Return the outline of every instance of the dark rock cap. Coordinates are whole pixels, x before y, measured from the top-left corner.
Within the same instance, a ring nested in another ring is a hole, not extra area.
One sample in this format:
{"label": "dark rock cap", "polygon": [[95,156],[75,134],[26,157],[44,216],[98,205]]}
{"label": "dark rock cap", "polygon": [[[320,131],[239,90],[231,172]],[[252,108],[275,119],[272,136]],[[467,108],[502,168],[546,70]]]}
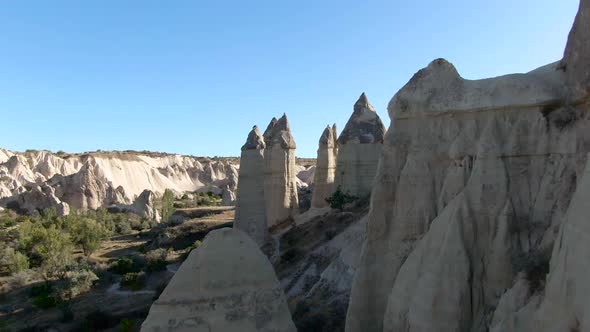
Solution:
{"label": "dark rock cap", "polygon": [[296,145],[293,137],[290,130],[290,126],[286,114],[282,114],[284,115],[277,121],[275,117],[272,120],[264,134],[264,138],[267,148],[270,148],[277,143],[281,144],[282,148],[287,149],[295,149]]}
{"label": "dark rock cap", "polygon": [[247,150],[260,150],[265,148],[265,143],[262,135],[259,130],[257,126],[253,126],[253,127],[249,134],[248,135],[246,143],[241,147],[242,151]]}
{"label": "dark rock cap", "polygon": [[347,123],[338,140],[338,144],[346,144],[350,142],[354,142],[363,144],[378,143],[383,143],[383,139],[385,134],[386,129],[374,108],[369,102],[365,93],[362,94],[354,105],[354,111]]}

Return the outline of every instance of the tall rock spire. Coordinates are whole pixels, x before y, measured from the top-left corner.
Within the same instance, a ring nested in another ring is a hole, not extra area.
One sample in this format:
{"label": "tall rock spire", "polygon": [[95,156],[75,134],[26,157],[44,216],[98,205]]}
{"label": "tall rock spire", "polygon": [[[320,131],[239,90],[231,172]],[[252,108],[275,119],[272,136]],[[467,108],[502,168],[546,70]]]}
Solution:
{"label": "tall rock spire", "polygon": [[298,199],[296,183],[295,156],[296,145],[290,130],[289,122],[285,114],[278,120],[273,119],[264,135],[266,146],[264,153],[265,163],[264,192],[266,203],[266,213],[268,225],[272,226],[282,222],[294,216],[298,208]]}
{"label": "tall rock spire", "polygon": [[314,178],[314,186],[315,186],[312,197],[312,207],[317,208],[322,208],[328,206],[326,199],[333,193],[334,187],[334,180],[336,168],[336,155],[337,149],[336,134],[334,133],[335,125],[331,127],[328,125],[323,132],[320,138],[317,153],[317,160]]}
{"label": "tall rock spire", "polygon": [[353,195],[360,196],[364,196],[370,194],[377,167],[383,141],[386,130],[381,120],[377,114],[374,108],[369,102],[365,93],[362,93],[354,105],[354,110],[344,129],[340,135],[337,142],[338,149],[335,181],[335,185],[345,191],[350,191]]}
{"label": "tall rock spire", "polygon": [[255,125],[249,134],[246,142],[242,148],[240,163],[240,169],[238,177],[237,200],[234,227],[246,233],[260,245],[264,244],[268,237],[268,230],[264,192],[264,152],[265,144],[264,139],[257,127]]}

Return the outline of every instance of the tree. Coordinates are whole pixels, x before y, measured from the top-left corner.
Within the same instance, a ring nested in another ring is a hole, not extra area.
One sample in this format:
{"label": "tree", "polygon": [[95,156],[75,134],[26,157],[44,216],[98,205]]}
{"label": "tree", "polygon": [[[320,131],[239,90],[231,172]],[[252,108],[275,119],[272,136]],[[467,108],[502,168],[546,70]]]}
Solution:
{"label": "tree", "polygon": [[53,277],[65,273],[64,268],[70,264],[73,259],[72,255],[73,245],[69,234],[63,232],[55,227],[55,225],[51,225],[38,234],[39,235],[38,242],[34,243],[32,250],[34,254],[38,255],[41,260],[41,269],[46,277]]}
{"label": "tree", "polygon": [[170,218],[174,212],[174,201],[175,197],[174,193],[170,190],[166,189],[162,197],[162,220],[163,222],[167,222]]}
{"label": "tree", "polygon": [[102,241],[108,237],[109,233],[105,226],[90,218],[83,218],[77,222],[79,223],[74,224],[71,233],[75,244],[81,247],[85,255],[89,256],[99,248]]}
{"label": "tree", "polygon": [[13,274],[29,269],[29,262],[27,256],[16,250],[13,248],[9,247],[4,250],[2,258],[0,260],[1,264],[6,266],[6,267],[11,274]]}

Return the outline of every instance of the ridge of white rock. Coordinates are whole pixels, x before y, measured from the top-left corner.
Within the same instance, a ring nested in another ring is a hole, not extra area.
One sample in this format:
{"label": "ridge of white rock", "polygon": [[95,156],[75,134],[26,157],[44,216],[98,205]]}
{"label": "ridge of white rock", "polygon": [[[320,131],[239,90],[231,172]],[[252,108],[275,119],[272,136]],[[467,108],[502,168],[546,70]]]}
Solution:
{"label": "ridge of white rock", "polygon": [[254,241],[238,229],[223,228],[209,233],[199,248],[192,251],[158,299],[154,302],[146,319],[142,325],[141,331],[186,331],[287,332],[296,331],[284,295],[270,263]]}
{"label": "ridge of white rock", "polygon": [[264,191],[266,206],[266,214],[267,222],[270,227],[287,220],[295,215],[299,204],[298,199],[296,177],[296,145],[291,133],[288,120],[285,114],[277,121],[274,117],[264,134],[265,145],[264,156],[265,163],[264,172]]}
{"label": "ridge of white rock", "polygon": [[322,208],[328,206],[326,199],[333,193],[336,169],[337,147],[337,142],[334,138],[338,135],[332,131],[336,128],[334,123],[333,127],[327,126],[320,137],[318,150],[317,151],[317,160],[314,178],[314,189],[312,197],[311,206],[314,208]]}
{"label": "ridge of white rock", "polygon": [[354,105],[354,111],[337,141],[337,159],[335,179],[335,187],[339,187],[344,191],[360,197],[369,195],[371,191],[381,152],[384,135],[386,130],[381,120],[377,114],[374,108],[369,102],[365,94],[363,93]]}
{"label": "ridge of white rock", "polygon": [[129,204],[146,189],[160,196],[167,188],[177,193],[200,191],[212,191],[220,194],[224,188],[231,191],[236,191],[238,167],[225,161],[213,161],[202,158],[177,155],[153,154],[126,152],[97,152],[78,155],[65,155],[42,151],[15,153],[5,150],[0,150],[0,161],[6,159],[0,163],[0,205],[5,206],[6,201],[15,201],[17,196],[22,194],[35,185],[46,184],[54,188],[56,197],[77,209],[94,209],[115,204]]}
{"label": "ridge of white rock", "polygon": [[[371,199],[366,239],[352,289],[346,324],[346,331],[508,331],[588,331],[590,295],[587,280],[590,275],[588,260],[582,253],[588,252],[588,177],[584,171],[590,149],[590,136],[588,67],[590,59],[587,28],[590,17],[590,0],[582,0],[563,61],[545,66],[526,74],[517,74],[472,81],[461,78],[453,66],[443,59],[437,59],[416,74],[391,100],[388,109],[392,122],[387,133]],[[551,248],[550,272],[546,286],[541,262]],[[568,61],[573,61],[576,72],[570,72]],[[524,266],[518,264],[520,256],[525,258]]]}
{"label": "ridge of white rock", "polygon": [[264,180],[265,172],[264,150],[266,145],[262,136],[256,125],[249,134],[246,142],[242,148],[240,163],[240,169],[237,192],[237,200],[234,224],[233,227],[242,231],[249,235],[259,245],[263,245],[268,238],[268,226],[266,214],[266,209]]}

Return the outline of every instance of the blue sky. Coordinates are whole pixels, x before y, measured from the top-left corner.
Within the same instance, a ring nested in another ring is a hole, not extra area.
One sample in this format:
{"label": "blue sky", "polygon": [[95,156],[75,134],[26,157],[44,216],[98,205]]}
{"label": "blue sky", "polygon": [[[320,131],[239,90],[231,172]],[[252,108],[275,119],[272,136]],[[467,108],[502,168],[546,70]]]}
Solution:
{"label": "blue sky", "polygon": [[391,97],[420,69],[436,58],[443,57],[454,63],[463,78],[475,79],[528,71],[561,58],[578,5],[578,0],[507,0],[485,1],[450,0],[396,1],[373,0],[363,1],[304,0],[294,1],[149,1],[145,0],[63,1],[7,1],[0,4],[0,147],[16,150],[35,149],[63,150],[70,152],[134,149],[214,156],[238,155],[252,125],[257,124],[264,129],[273,116],[288,115],[300,156],[315,157],[318,139],[326,124],[336,122],[341,130],[351,114],[353,103],[364,90],[388,127],[386,106]]}

